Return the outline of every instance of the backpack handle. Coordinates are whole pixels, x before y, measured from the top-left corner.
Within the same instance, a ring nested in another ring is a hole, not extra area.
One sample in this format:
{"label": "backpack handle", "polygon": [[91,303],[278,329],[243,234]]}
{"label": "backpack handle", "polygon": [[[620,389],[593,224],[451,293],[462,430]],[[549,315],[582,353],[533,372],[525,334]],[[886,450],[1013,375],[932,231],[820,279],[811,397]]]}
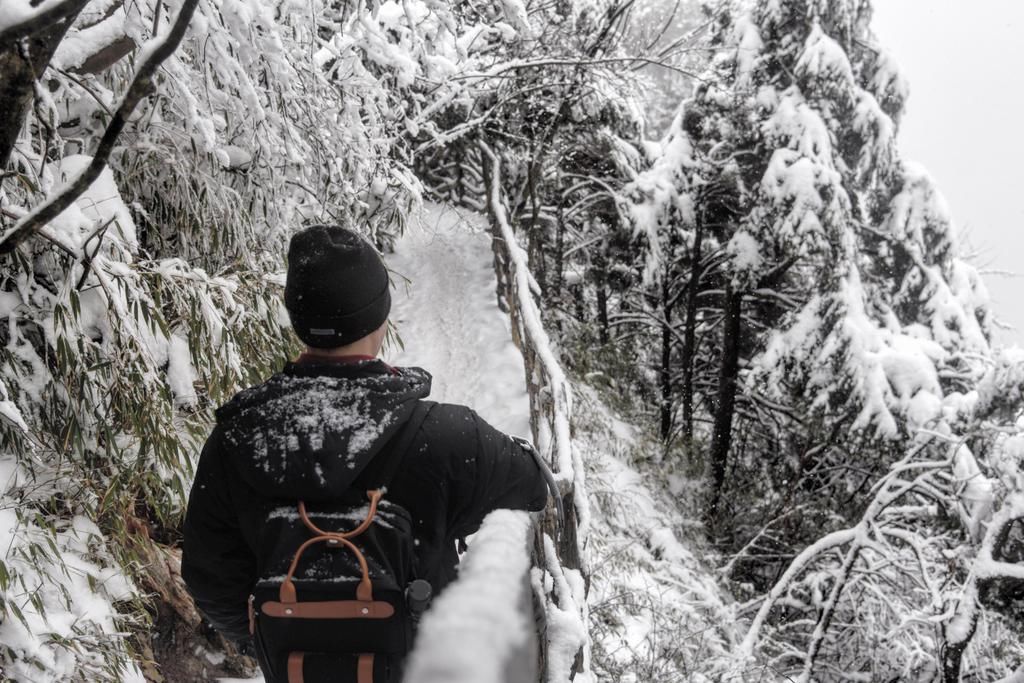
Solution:
{"label": "backpack handle", "polygon": [[295,553],[279,592],[280,602],[293,604],[298,602],[293,578],[302,555],[308,547],[316,543],[325,542],[332,544],[342,544],[354,553],[359,563],[362,576],[356,591],[357,600],[369,602],[373,600],[372,589],[367,562],[363,554],[349,539],[362,534],[372,523],[377,511],[378,504],[383,494],[381,488],[367,491],[370,504],[366,518],[354,529],[345,533],[323,531],[310,520],[303,500],[298,503],[300,517],[306,526],[317,535],[303,543]]}
{"label": "backpack handle", "polygon": [[376,515],[378,504],[381,499],[384,491],[380,489],[367,490],[367,495],[370,501],[370,506],[367,516],[359,526],[348,532],[343,532],[325,531],[316,526],[311,520],[306,509],[304,501],[299,501],[298,505],[299,513],[301,519],[307,528],[315,534],[322,536],[327,536],[332,535],[348,539],[362,534],[369,527]]}

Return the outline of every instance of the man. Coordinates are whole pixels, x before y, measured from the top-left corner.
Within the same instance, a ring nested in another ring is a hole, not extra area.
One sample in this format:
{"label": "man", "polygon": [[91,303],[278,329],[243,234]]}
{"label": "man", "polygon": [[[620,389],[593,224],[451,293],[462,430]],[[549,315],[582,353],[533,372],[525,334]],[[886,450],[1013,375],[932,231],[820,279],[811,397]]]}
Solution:
{"label": "man", "polygon": [[435,594],[456,576],[457,540],[476,531],[485,515],[497,508],[541,510],[546,502],[545,479],[530,450],[493,428],[467,407],[423,401],[430,391],[430,375],[418,368],[393,369],[377,358],[384,339],[391,302],[387,269],[374,249],[356,234],[342,227],[320,225],[295,234],[289,246],[285,304],[297,336],[308,346],[303,354],[264,383],[241,392],[216,412],[217,423],[200,456],[185,521],[182,573],[199,609],[224,636],[243,645],[249,638],[248,599],[259,574],[257,552],[269,509],[299,501],[330,501],[356,490],[375,464],[394,456],[401,459],[384,498],[408,511],[412,520],[417,578],[428,580]]}

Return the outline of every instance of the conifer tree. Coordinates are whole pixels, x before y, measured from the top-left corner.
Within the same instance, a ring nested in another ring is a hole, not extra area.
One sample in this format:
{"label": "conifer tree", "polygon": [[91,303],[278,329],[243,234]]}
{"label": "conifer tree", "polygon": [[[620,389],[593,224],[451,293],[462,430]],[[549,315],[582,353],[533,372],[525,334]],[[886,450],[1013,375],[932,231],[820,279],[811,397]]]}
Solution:
{"label": "conifer tree", "polygon": [[[877,625],[930,599],[962,607],[965,623],[999,630],[1007,627],[994,617],[988,622],[969,606],[978,590],[967,584],[936,599],[911,591],[900,594],[888,618],[868,617],[856,586],[880,554],[894,562],[893,585],[906,585],[908,553],[916,553],[925,574],[942,571],[931,563],[955,548],[984,548],[986,521],[999,500],[1014,520],[1015,484],[994,484],[994,459],[1006,463],[988,422],[979,416],[972,398],[998,357],[990,350],[985,288],[976,270],[961,258],[949,210],[925,172],[901,158],[894,140],[909,88],[869,30],[871,5],[863,1],[776,0],[755,3],[749,12],[727,4],[709,41],[718,53],[672,131],[687,152],[682,160],[665,145],[638,176],[646,186],[672,188],[658,205],[686,206],[686,216],[651,215],[650,200],[625,186],[625,200],[653,255],[665,241],[659,234],[680,234],[692,246],[696,228],[702,228],[723,256],[693,275],[693,294],[704,299],[704,362],[717,365],[715,382],[687,385],[702,395],[708,429],[698,431],[708,464],[710,532],[745,547],[728,565],[743,579],[767,589],[773,561],[757,559],[757,546],[785,555],[808,545],[764,601],[740,652],[749,652],[781,596],[786,595],[794,618],[810,609],[808,633],[774,621],[775,653],[806,681],[828,667],[861,667]],[[908,653],[932,636],[943,645],[918,658],[909,670],[958,676],[973,632],[947,621],[934,633],[907,629],[889,647]],[[957,529],[889,518],[882,512],[891,505],[930,498],[961,525]],[[828,632],[840,611],[845,623],[858,623],[858,642],[831,643]],[[905,490],[893,485],[893,467],[923,471]],[[875,548],[849,530],[865,527],[886,529]],[[1000,429],[1012,430],[1019,413],[1010,411]],[[840,549],[846,554],[836,567],[828,554]],[[974,667],[983,657],[976,649],[969,659]],[[829,592],[814,586],[828,576]],[[784,654],[795,644],[803,655]],[[836,530],[817,543],[822,530]],[[701,277],[711,281],[701,294]]]}
{"label": "conifer tree", "polygon": [[[763,330],[746,352],[735,388],[752,404],[771,405],[775,426],[758,438],[755,460],[739,459],[739,470],[771,471],[779,515],[795,504],[818,512],[802,515],[809,524],[790,539],[804,538],[818,519],[833,529],[855,520],[885,526],[871,515],[903,496],[939,496],[945,509],[963,518],[961,533],[944,532],[937,546],[977,542],[992,502],[992,485],[973,451],[961,442],[976,423],[963,401],[990,366],[985,290],[976,271],[960,257],[948,210],[926,174],[900,158],[894,138],[908,88],[870,32],[870,2],[783,0],[757,3],[751,13],[725,18],[715,39],[727,48],[693,98],[691,135],[699,148],[728,154],[738,173],[737,205],[742,208],[726,247],[731,255],[727,293],[741,309],[768,295],[778,302],[731,332]],[[873,559],[860,540],[842,541],[846,554],[841,568],[829,569],[834,580],[801,647],[806,649],[798,669],[807,681],[820,666],[844,666],[857,659],[854,643],[831,651],[827,634],[836,611],[858,612],[858,604],[843,601],[847,582]],[[945,465],[948,476],[968,480],[967,489],[921,482],[891,495],[878,483],[875,498],[856,495],[898,461],[911,468]],[[730,429],[745,433],[753,427],[719,418],[728,395],[729,345],[725,343],[711,447],[713,500],[722,481],[720,457],[737,457],[719,447]],[[932,535],[919,526],[906,544],[922,553]],[[957,633],[943,631],[943,638],[966,643]],[[921,670],[938,666],[935,652]]]}

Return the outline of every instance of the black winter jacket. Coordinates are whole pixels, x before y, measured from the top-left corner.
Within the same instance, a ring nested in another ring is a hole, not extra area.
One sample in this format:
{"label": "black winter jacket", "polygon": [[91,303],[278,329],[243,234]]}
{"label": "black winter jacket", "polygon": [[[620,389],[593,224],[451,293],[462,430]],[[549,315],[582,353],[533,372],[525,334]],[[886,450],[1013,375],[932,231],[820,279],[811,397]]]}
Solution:
{"label": "black winter jacket", "polygon": [[359,478],[375,456],[396,442],[409,443],[385,499],[402,506],[412,515],[418,577],[430,581],[436,593],[454,578],[458,561],[456,540],[474,532],[488,513],[499,508],[539,510],[546,504],[545,481],[532,455],[466,407],[424,401],[430,390],[430,375],[419,368],[394,369],[377,360],[352,363],[291,363],[264,383],[241,392],[216,412],[217,422],[201,453],[185,519],[182,575],[199,609],[222,634],[235,641],[248,638],[247,599],[257,579],[256,538],[269,510],[280,505],[329,500],[359,485]]}

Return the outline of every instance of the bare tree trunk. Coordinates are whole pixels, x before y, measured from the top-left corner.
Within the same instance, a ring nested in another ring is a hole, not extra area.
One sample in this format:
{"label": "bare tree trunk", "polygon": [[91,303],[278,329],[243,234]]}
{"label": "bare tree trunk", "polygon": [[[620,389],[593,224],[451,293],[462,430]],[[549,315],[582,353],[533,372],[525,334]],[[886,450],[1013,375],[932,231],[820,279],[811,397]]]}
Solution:
{"label": "bare tree trunk", "polygon": [[659,376],[661,393],[660,404],[660,435],[663,442],[667,442],[671,433],[673,406],[671,379],[671,342],[672,338],[671,319],[671,303],[669,299],[669,277],[667,272],[662,280],[661,295],[661,305],[663,317],[661,323],[661,359]]}
{"label": "bare tree trunk", "polygon": [[975,613],[970,622],[970,630],[966,637],[955,642],[943,642],[940,650],[942,673],[941,683],[960,683],[962,662],[963,655],[971,641],[977,626],[977,614]]}
{"label": "bare tree trunk", "polygon": [[712,437],[709,458],[711,481],[711,493],[708,511],[708,520],[713,521],[718,517],[721,492],[724,484],[728,455],[731,443],[731,434],[735,408],[739,362],[739,337],[741,332],[742,314],[742,293],[737,292],[730,283],[726,287],[722,349]]}
{"label": "bare tree trunk", "polygon": [[544,256],[543,231],[540,223],[541,201],[539,190],[542,183],[543,167],[543,157],[538,152],[529,166],[527,180],[531,212],[528,235],[529,242],[528,247],[531,269],[541,291],[542,299],[547,297],[547,279],[546,264]]}
{"label": "bare tree trunk", "polygon": [[460,141],[457,145],[454,156],[456,160],[456,174],[454,186],[448,195],[461,205],[465,197],[465,177],[464,164],[467,163],[466,145]]}
{"label": "bare tree trunk", "polygon": [[[940,657],[942,669],[942,683],[959,683],[961,679],[962,660],[965,652],[976,632],[981,606],[977,604],[967,607],[969,624],[969,628],[966,633],[958,633],[952,639],[944,626],[944,637],[940,650]],[[997,561],[1015,561],[1004,555],[1016,519],[1011,517],[1000,525],[990,526],[988,532],[996,534],[992,544],[992,558]],[[965,592],[960,599],[986,603],[991,590],[998,588],[1001,583],[1000,578],[987,577],[979,579],[968,579],[975,582],[975,590]],[[961,618],[961,607],[957,605],[957,618]]]}
{"label": "bare tree trunk", "polygon": [[36,83],[43,73],[60,43],[77,16],[85,6],[87,0],[76,0],[68,3],[68,15],[64,18],[26,33],[17,33],[7,36],[0,42],[0,169],[6,168],[23,123],[33,101]]}
{"label": "bare tree trunk", "polygon": [[695,227],[695,236],[691,260],[691,271],[688,285],[684,325],[682,356],[681,361],[683,369],[681,392],[683,434],[687,443],[693,439],[693,389],[696,339],[695,334],[699,285],[703,272],[701,266],[702,252],[702,239],[703,231],[699,218]]}
{"label": "bare tree trunk", "polygon": [[821,610],[805,656],[804,666],[800,681],[811,681],[815,663],[823,645],[843,591],[848,583],[855,564],[860,557],[861,546],[856,542],[851,545],[840,571],[835,577],[829,596]]}
{"label": "bare tree trunk", "polygon": [[594,271],[596,282],[596,297],[599,339],[602,345],[607,344],[609,339],[608,294],[607,288],[606,257],[599,250],[594,259]]}
{"label": "bare tree trunk", "polygon": [[556,183],[556,190],[558,194],[558,199],[556,219],[555,254],[555,269],[554,288],[550,298],[557,301],[561,296],[564,282],[564,212],[563,199],[561,189],[561,177]]}

